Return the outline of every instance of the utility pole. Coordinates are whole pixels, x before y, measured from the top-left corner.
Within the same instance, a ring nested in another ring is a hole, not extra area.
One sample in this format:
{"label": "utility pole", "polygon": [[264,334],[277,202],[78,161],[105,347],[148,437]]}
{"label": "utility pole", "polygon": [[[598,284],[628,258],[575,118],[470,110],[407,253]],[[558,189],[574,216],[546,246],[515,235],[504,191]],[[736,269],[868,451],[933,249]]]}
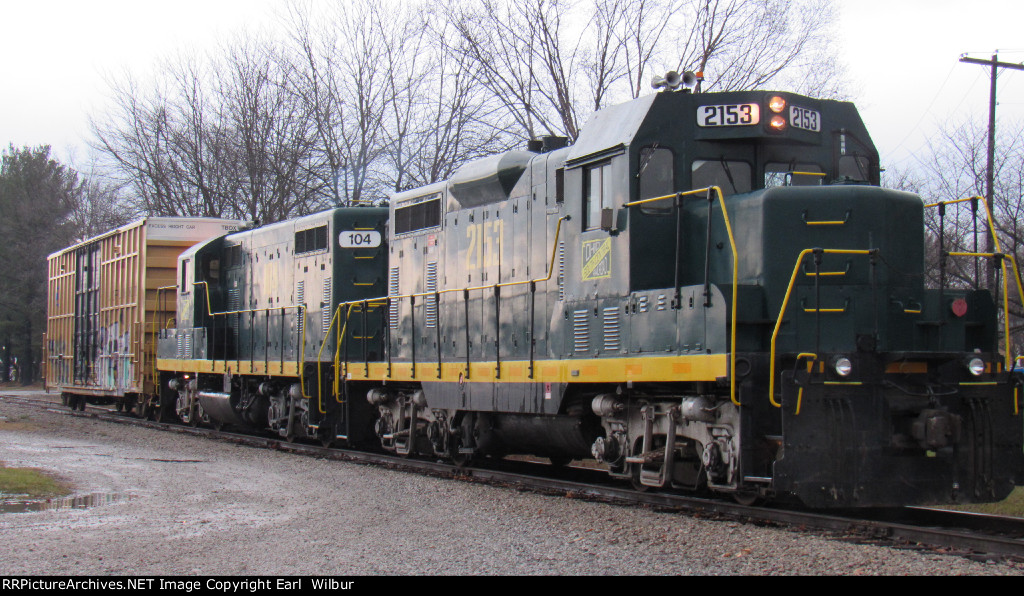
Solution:
{"label": "utility pole", "polygon": [[[959,62],[984,65],[991,67],[990,82],[988,148],[986,178],[986,195],[985,199],[988,214],[992,214],[994,226],[994,171],[996,111],[996,85],[998,68],[1008,68],[1018,70],[1024,70],[1024,63],[1007,63],[998,61],[998,50],[992,55],[991,60],[986,60],[961,56]],[[993,264],[990,260],[987,266],[987,274],[985,287],[992,290],[994,283],[994,273]],[[986,235],[986,253],[994,252],[992,233]]]}

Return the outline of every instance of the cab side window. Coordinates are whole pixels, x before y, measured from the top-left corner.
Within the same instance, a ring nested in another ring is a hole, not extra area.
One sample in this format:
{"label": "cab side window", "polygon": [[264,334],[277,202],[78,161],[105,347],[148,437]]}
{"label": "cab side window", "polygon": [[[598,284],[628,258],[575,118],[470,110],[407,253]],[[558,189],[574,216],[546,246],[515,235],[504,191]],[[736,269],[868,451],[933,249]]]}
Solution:
{"label": "cab side window", "polygon": [[612,208],[612,200],[613,196],[612,187],[611,162],[606,162],[588,167],[584,171],[584,207],[585,213],[584,230],[597,229],[601,227],[601,213],[604,208]]}

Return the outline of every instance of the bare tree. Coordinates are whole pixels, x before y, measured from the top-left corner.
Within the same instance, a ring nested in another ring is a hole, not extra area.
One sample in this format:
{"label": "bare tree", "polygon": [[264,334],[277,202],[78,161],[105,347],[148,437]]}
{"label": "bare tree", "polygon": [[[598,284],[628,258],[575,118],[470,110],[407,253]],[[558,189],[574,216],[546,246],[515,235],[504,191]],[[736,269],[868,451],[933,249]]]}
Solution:
{"label": "bare tree", "polygon": [[387,104],[393,92],[385,82],[388,53],[387,40],[382,34],[381,20],[389,22],[394,18],[378,5],[365,2],[334,4],[315,19],[310,8],[294,4],[290,13],[291,35],[305,62],[302,72],[301,93],[311,114],[317,143],[316,150],[321,152],[325,168],[319,172],[334,191],[335,205],[349,205],[370,202],[384,196],[379,188],[374,188],[375,168],[382,150]]}
{"label": "bare tree", "polygon": [[299,83],[299,74],[282,50],[265,39],[251,35],[240,38],[225,49],[224,56],[216,75],[220,109],[218,116],[220,126],[229,130],[232,146],[231,160],[236,166],[235,174],[242,190],[233,211],[247,218],[262,222],[273,222],[310,212],[321,184],[309,163],[317,138],[305,104],[293,90]]}
{"label": "bare tree", "polygon": [[420,2],[385,7],[369,0],[322,5],[295,0],[287,10],[288,39],[243,34],[212,56],[180,55],[160,63],[155,81],[144,86],[129,74],[112,82],[113,109],[93,124],[95,146],[105,154],[116,184],[124,188],[139,213],[243,217],[269,222],[328,206],[381,202],[389,193],[444,179],[462,162],[550,133],[576,138],[591,112],[646,91],[646,78],[666,63],[706,70],[708,89],[747,89],[789,80],[818,95],[834,93],[832,55],[826,42],[833,0],[527,0],[523,2],[451,0],[437,7]]}
{"label": "bare tree", "polygon": [[808,89],[809,84],[823,82],[820,73],[837,76],[835,55],[830,55],[830,30],[835,21],[833,0],[691,0],[679,16],[687,15],[687,25],[679,30],[688,32],[682,39],[677,70],[689,69],[706,73],[708,78],[704,90],[745,90],[761,88],[777,82],[800,83],[804,86],[793,90],[828,96],[834,95],[837,89]]}
{"label": "bare tree", "polygon": [[[917,192],[930,204],[983,196],[986,184],[987,150],[987,130],[984,124],[970,121],[944,128],[910,170],[898,172],[894,180],[886,180],[889,186]],[[993,217],[1001,251],[1012,254],[1018,263],[1024,264],[1024,143],[1024,123],[1000,123],[998,129]],[[928,277],[930,286],[938,287],[941,255],[939,250],[940,238],[945,252],[983,252],[988,228],[984,199],[948,205],[943,218],[936,207],[926,210]],[[946,257],[944,276],[946,287],[984,287],[985,263],[976,258]],[[1024,346],[1024,308],[1019,297],[1012,268],[1008,268],[1011,324],[1011,332],[1018,347]]]}
{"label": "bare tree", "polygon": [[150,93],[144,93],[136,79],[129,74],[111,83],[113,108],[101,120],[91,119],[91,126],[95,139],[94,148],[103,153],[113,162],[113,175],[122,183],[132,188],[139,210],[156,216],[184,212],[171,182],[168,148],[170,142],[168,112],[163,90],[159,84]]}
{"label": "bare tree", "polygon": [[843,74],[829,41],[834,17],[833,0],[528,0],[512,4],[491,0],[474,2],[451,1],[445,11],[464,43],[459,49],[477,64],[488,89],[499,99],[524,136],[559,133],[575,139],[585,118],[608,103],[639,95],[647,89],[646,77],[660,65],[675,63],[677,70],[694,70],[706,73],[705,90],[748,90],[775,84],[789,84],[796,91],[831,97],[842,95]]}

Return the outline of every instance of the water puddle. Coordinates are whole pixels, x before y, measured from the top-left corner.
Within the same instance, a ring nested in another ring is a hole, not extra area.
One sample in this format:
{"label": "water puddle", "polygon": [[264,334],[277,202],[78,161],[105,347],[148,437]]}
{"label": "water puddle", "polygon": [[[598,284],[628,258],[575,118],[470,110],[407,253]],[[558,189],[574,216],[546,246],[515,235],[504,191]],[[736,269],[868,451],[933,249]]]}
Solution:
{"label": "water puddle", "polygon": [[135,496],[119,493],[95,493],[86,495],[75,495],[64,497],[41,500],[27,499],[18,499],[16,495],[8,496],[0,494],[0,513],[18,513],[59,510],[85,509],[133,499]]}

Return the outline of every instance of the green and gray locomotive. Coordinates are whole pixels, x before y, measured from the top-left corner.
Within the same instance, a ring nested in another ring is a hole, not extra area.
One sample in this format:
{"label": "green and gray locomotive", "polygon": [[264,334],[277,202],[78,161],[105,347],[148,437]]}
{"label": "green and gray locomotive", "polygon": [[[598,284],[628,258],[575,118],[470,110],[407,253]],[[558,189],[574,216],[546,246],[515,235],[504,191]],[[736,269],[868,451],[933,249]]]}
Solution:
{"label": "green and gray locomotive", "polygon": [[[285,439],[310,438],[329,444],[337,440],[357,442],[362,435],[372,435],[372,409],[362,398],[352,405],[332,390],[336,381],[332,367],[339,330],[334,327],[337,304],[385,294],[386,251],[384,239],[388,210],[372,207],[333,210],[223,236],[194,246],[179,256],[177,284],[167,289],[166,300],[176,300],[177,321],[159,334],[157,367],[162,378],[164,412],[176,412],[181,422],[273,431]],[[353,338],[380,336],[381,320],[370,305],[342,332]],[[381,357],[379,344],[359,356],[375,360]]]}
{"label": "green and gray locomotive", "polygon": [[[166,331],[159,362],[181,415],[271,428],[285,435],[355,442],[373,434],[385,450],[455,460],[525,454],[549,458],[554,464],[593,458],[638,487],[681,488],[731,494],[742,501],[763,497],[798,500],[814,508],[1002,500],[1022,478],[1022,435],[1018,382],[997,333],[997,297],[988,291],[925,287],[923,201],[913,194],[879,188],[879,157],[853,104],[783,93],[745,92],[702,94],[668,90],[598,111],[571,146],[556,136],[462,166],[449,180],[394,195],[387,210],[341,209],[208,242],[181,257],[177,329]],[[303,231],[323,219],[327,246],[311,258]]]}

